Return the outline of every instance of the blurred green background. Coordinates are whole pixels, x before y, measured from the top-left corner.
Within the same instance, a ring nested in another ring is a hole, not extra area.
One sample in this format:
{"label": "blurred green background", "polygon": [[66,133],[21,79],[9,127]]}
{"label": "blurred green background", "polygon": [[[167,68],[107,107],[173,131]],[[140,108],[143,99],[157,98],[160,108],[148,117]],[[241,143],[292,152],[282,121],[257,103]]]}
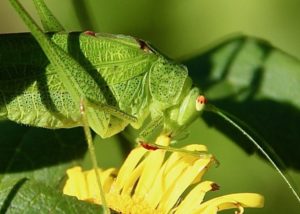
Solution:
{"label": "blurred green background", "polygon": [[[229,0],[225,1],[217,0],[151,0],[112,0],[108,1],[92,0],[47,0],[47,4],[68,31],[89,30],[101,32],[126,34],[142,38],[149,41],[162,52],[170,57],[178,60],[199,54],[225,38],[237,34],[245,34],[260,37],[270,42],[275,46],[300,59],[300,30],[299,26],[300,16],[300,0],[294,0],[247,0]],[[266,198],[265,209],[248,209],[245,213],[299,213],[300,206],[286,185],[272,167],[255,155],[249,156],[238,147],[235,143],[213,128],[210,128],[201,119],[191,126],[191,135],[184,143],[204,143],[222,164],[217,168],[213,168],[205,178],[215,181],[221,186],[221,190],[210,195],[219,195],[236,192],[257,192],[263,194]],[[110,139],[101,144],[96,144],[99,151],[99,161],[102,166],[119,166],[124,156],[117,139]],[[24,32],[28,30],[13,11],[6,1],[0,1],[0,33]],[[32,15],[36,15],[30,0],[22,0]],[[300,186],[300,172],[290,171],[296,183]]]}

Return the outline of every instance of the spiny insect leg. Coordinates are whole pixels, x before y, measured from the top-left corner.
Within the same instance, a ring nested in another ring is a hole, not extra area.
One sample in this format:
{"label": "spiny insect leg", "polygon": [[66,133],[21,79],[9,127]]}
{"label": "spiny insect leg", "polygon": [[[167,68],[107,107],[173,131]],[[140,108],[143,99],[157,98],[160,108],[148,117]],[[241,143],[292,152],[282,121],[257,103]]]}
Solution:
{"label": "spiny insect leg", "polygon": [[178,152],[183,153],[201,158],[205,158],[210,157],[208,158],[213,158],[218,165],[218,161],[210,154],[206,151],[193,151],[182,148],[178,148],[172,147],[170,146],[171,142],[171,137],[168,135],[160,135],[157,139],[155,143],[148,143],[144,141],[140,140],[138,142],[142,147],[148,150],[153,151],[160,149],[171,152]]}
{"label": "spiny insect leg", "polygon": [[33,0],[35,7],[37,11],[42,24],[45,31],[48,32],[55,32],[64,31],[64,29],[60,23],[51,12],[43,0]]}

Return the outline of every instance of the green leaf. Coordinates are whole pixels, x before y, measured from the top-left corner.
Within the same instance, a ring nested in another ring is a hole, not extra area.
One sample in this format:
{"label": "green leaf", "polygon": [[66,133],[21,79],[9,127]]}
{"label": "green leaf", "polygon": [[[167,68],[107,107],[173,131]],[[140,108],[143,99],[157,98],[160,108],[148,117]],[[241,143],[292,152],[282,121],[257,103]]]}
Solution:
{"label": "green leaf", "polygon": [[65,196],[59,192],[41,183],[36,182],[24,178],[19,180],[13,179],[14,180],[9,180],[0,184],[0,213],[26,213],[31,214],[38,213],[36,214],[49,213],[61,213],[59,214],[68,213],[101,213],[102,210],[100,206],[93,205],[82,201],[78,201],[75,197]]}
{"label": "green leaf", "polygon": [[[277,155],[279,155],[286,165],[292,168],[300,169],[300,157],[298,153],[300,150],[300,134],[299,130],[300,112],[300,62],[291,56],[273,47],[264,41],[250,37],[242,36],[228,40],[204,53],[187,61],[186,64],[195,83],[199,85],[210,101],[218,107],[225,110],[234,115],[243,121],[267,141]],[[215,116],[208,114],[204,114],[204,117],[209,124],[217,126],[219,128],[247,151],[252,153],[255,148],[239,133],[228,124]]]}
{"label": "green leaf", "polygon": [[81,128],[71,129],[52,130],[46,129],[22,126],[8,121],[2,121],[0,124],[0,176],[2,182],[7,180],[26,177],[27,178],[32,178],[40,182],[42,182],[50,186],[57,186],[65,174],[65,170],[81,159],[87,150],[83,132]]}
{"label": "green leaf", "polygon": [[0,213],[5,213],[6,210],[9,213],[73,213],[99,213],[101,207],[81,202],[74,198],[63,196],[61,192],[66,169],[76,164],[81,160],[87,149],[82,128],[53,130],[23,126],[7,121],[1,121],[0,126]]}

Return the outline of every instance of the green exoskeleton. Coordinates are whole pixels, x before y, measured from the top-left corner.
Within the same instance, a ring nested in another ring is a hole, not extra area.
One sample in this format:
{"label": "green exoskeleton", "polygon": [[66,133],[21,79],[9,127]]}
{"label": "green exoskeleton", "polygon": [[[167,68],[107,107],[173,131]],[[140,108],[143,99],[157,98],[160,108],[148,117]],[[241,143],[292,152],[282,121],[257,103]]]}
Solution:
{"label": "green exoskeleton", "polygon": [[192,88],[192,83],[185,66],[176,64],[168,60],[154,50],[146,43],[130,36],[102,34],[95,34],[91,32],[75,33],[58,33],[44,34],[40,31],[35,32],[31,29],[32,33],[38,42],[29,34],[1,35],[1,49],[10,50],[1,59],[1,116],[19,123],[48,128],[68,128],[82,125],[79,105],[82,101],[86,103],[86,114],[91,128],[101,137],[106,138],[120,132],[129,124],[137,129],[141,128],[145,119],[150,115],[152,121],[141,134],[145,137],[157,126],[164,126],[164,132],[176,133],[198,116],[196,112],[202,110],[202,104],[195,101],[201,92],[196,87]]}
{"label": "green exoskeleton", "polygon": [[[97,167],[89,127],[104,139],[122,131],[129,124],[138,130],[143,126],[139,140],[148,142],[148,138],[159,127],[159,134],[163,133],[174,139],[182,134],[204,109],[212,111],[220,115],[245,134],[264,154],[279,172],[290,186],[286,178],[280,171],[270,157],[257,145],[255,141],[228,117],[214,107],[205,105],[206,101],[198,88],[193,86],[186,67],[175,63],[167,59],[155,50],[146,42],[129,36],[92,33],[94,32],[72,33],[63,32],[63,28],[47,8],[42,0],[34,0],[45,31],[52,32],[46,34],[42,31],[20,4],[17,0],[10,0],[12,5],[30,30],[31,34],[0,35],[0,48],[6,50],[4,55],[0,55],[0,118],[14,121],[19,123],[47,128],[68,128],[83,125],[95,170]],[[293,190],[298,199],[297,193]],[[146,126],[145,121],[149,122]]]}

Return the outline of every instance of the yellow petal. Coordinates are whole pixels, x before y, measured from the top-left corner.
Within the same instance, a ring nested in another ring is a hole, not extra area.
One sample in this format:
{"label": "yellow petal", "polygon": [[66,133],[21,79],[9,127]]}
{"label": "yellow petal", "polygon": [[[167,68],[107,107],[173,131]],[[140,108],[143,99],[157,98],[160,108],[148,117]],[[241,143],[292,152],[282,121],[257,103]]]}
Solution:
{"label": "yellow petal", "polygon": [[181,155],[177,153],[173,153],[166,161],[161,168],[155,179],[153,186],[149,191],[146,198],[147,201],[150,205],[153,208],[157,207],[158,204],[162,197],[170,186],[175,182],[176,182],[176,178],[180,175],[184,168],[180,166],[177,162],[182,156]]}
{"label": "yellow petal", "polygon": [[101,173],[101,183],[103,187],[104,192],[106,192],[106,193],[110,191],[112,185],[115,180],[116,175],[117,177],[118,170],[114,168],[110,168]]}
{"label": "yellow petal", "polygon": [[125,182],[121,192],[122,195],[130,195],[132,191],[135,186],[136,182],[139,180],[140,176],[143,171],[144,165],[144,161],[138,165],[137,168],[135,168],[131,173],[129,177],[128,175],[126,182]]}
{"label": "yellow petal", "polygon": [[[173,152],[170,156],[165,162],[161,168],[161,169],[157,175],[155,181],[151,190],[147,194],[146,199],[152,208],[156,208],[161,199],[166,193],[168,189],[174,185],[177,182],[178,178],[182,173],[186,167],[193,165],[195,161],[199,159],[199,157],[187,155],[184,153],[177,152]],[[184,150],[197,151],[206,151],[206,147],[202,145],[194,144],[195,145],[190,145],[182,149]],[[183,158],[187,156],[189,158]]]}
{"label": "yellow petal", "polygon": [[215,183],[211,181],[203,181],[194,187],[191,192],[188,193],[188,194],[180,204],[176,210],[175,214],[185,214],[187,210],[191,210],[195,209],[201,204],[206,193],[214,188]]}
{"label": "yellow petal", "polygon": [[150,205],[154,208],[156,207],[161,199],[161,198],[170,187],[176,182],[178,178],[187,166],[191,165],[191,163],[187,162],[181,161],[183,157],[185,154],[183,153],[175,152],[171,154],[171,155],[165,162],[158,173],[152,188],[148,193],[147,196],[147,200]]}
{"label": "yellow petal", "polygon": [[[204,168],[205,170],[208,164],[209,164],[211,160],[206,158],[207,159],[199,159],[199,160],[195,162],[193,166],[186,167],[185,171],[184,171],[171,188],[169,188],[165,195],[160,202],[159,208],[166,211],[167,213],[173,207],[180,197],[182,193],[183,193],[199,174]],[[180,161],[183,162],[185,161]]]}
{"label": "yellow petal", "polygon": [[216,208],[218,212],[219,211],[227,209],[244,207],[248,207],[259,208],[264,206],[264,198],[262,195],[254,193],[238,193],[236,194],[231,194],[215,198],[208,201],[200,205],[198,209],[194,211],[196,212],[195,213],[207,214],[216,213]]}
{"label": "yellow petal", "polygon": [[[100,199],[100,192],[98,188],[96,188],[98,185],[96,178],[95,171],[93,170],[87,170],[89,171],[85,171],[84,174],[86,177],[87,186],[88,190],[88,198],[96,198]],[[100,173],[101,184],[102,184],[104,192],[109,192],[112,184],[114,180],[114,178],[113,174],[117,172],[117,170],[113,168],[109,168],[111,169],[106,170],[103,172],[99,171]]]}
{"label": "yellow petal", "polygon": [[164,160],[165,152],[164,150],[158,150],[150,152],[145,160],[145,165],[142,173],[135,191],[135,195],[138,195],[143,196],[147,194],[149,192],[158,173]]}
{"label": "yellow petal", "polygon": [[[118,175],[115,169],[109,169],[105,171],[99,170],[101,179],[108,205],[113,210],[124,213],[170,213],[181,214],[185,213],[198,214],[214,214],[221,210],[233,208],[239,209],[239,213],[243,213],[243,207],[263,207],[263,196],[252,193],[244,193],[227,195],[213,199],[203,203],[203,198],[208,191],[215,188],[213,182],[209,181],[200,182],[204,173],[213,162],[213,158],[208,155],[201,156],[201,151],[206,151],[206,147],[202,145],[190,145],[184,148],[182,152],[172,152],[169,157],[165,158],[165,150],[148,151],[141,147],[133,150],[130,154],[121,168]],[[99,192],[97,188],[96,176],[93,170],[82,172],[81,167],[75,167],[67,171],[69,177],[64,188],[64,194],[73,195],[82,200],[87,200],[94,203],[100,203]],[[156,143],[162,145],[167,146],[170,142],[170,138],[163,136],[158,139]],[[193,187],[188,193],[189,187]],[[196,183],[195,187],[190,185]],[[197,151],[200,151],[199,155]]]}
{"label": "yellow petal", "polygon": [[146,152],[149,152],[145,149],[140,147],[131,151],[121,168],[117,177],[114,187],[116,191],[121,190],[134,169],[135,169],[137,165],[140,161]]}
{"label": "yellow petal", "polygon": [[[96,183],[96,178],[94,170],[82,171],[82,168],[77,166],[72,168],[68,170],[67,171],[68,178],[64,187],[63,192],[65,194],[75,196],[79,199],[82,200],[87,200],[92,201],[95,203],[100,203],[100,192],[98,188],[96,188],[98,185],[97,181]],[[103,172],[101,169],[98,169],[101,178],[101,182],[103,186],[104,191],[107,192],[109,191],[114,180],[114,174],[116,173],[116,169],[111,168]]]}
{"label": "yellow petal", "polygon": [[82,200],[83,200],[88,197],[88,189],[86,183],[85,177],[83,173],[82,172],[82,168],[80,167],[74,167],[67,170],[67,174],[69,178],[66,182],[65,187],[64,185],[63,193],[68,195],[75,196],[79,199]]}

